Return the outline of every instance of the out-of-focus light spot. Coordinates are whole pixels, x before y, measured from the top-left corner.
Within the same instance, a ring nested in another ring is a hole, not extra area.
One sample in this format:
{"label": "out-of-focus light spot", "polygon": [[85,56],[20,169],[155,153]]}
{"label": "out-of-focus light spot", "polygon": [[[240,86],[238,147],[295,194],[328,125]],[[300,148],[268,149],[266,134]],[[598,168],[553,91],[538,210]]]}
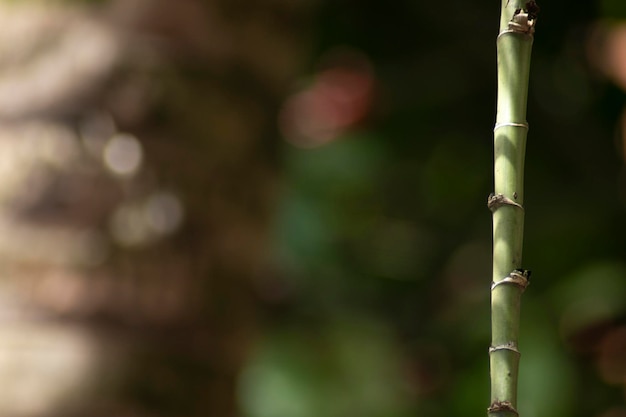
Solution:
{"label": "out-of-focus light spot", "polygon": [[168,234],[173,232],[178,229],[182,221],[183,215],[183,208],[179,199],[173,194],[166,192],[160,192],[151,196],[146,203],[146,214],[149,225],[157,232],[163,234]]}
{"label": "out-of-focus light spot", "polygon": [[178,197],[169,192],[159,191],[140,201],[129,202],[118,207],[111,219],[110,226],[110,231],[115,241],[124,246],[131,247],[138,247],[147,245],[177,230],[181,225],[184,215],[184,208]]}
{"label": "out-of-focus light spot", "polygon": [[115,134],[106,144],[103,155],[105,164],[109,170],[118,175],[123,176],[132,176],[138,171],[141,165],[143,157],[143,151],[140,142],[133,136],[129,134]]}
{"label": "out-of-focus light spot", "polygon": [[286,101],[279,115],[279,123],[282,133],[287,141],[297,146],[306,148],[319,146],[332,140],[359,124],[369,113],[373,102],[375,79],[369,59],[360,52],[340,50],[332,54],[329,64],[315,76],[314,81],[309,87],[295,94]]}
{"label": "out-of-focus light spot", "polygon": [[626,25],[621,25],[612,29],[609,34],[607,40],[606,47],[605,62],[603,66],[611,77],[619,84],[622,89],[626,89]]}
{"label": "out-of-focus light spot", "polygon": [[605,76],[613,81],[624,90],[626,90],[626,24],[619,24],[599,22],[591,33],[587,43],[587,54],[591,64]]}

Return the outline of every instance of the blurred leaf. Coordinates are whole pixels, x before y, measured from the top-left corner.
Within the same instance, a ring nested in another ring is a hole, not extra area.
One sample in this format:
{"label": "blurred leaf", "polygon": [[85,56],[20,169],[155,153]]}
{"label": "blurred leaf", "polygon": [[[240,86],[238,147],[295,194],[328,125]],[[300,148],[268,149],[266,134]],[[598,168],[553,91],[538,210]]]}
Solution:
{"label": "blurred leaf", "polygon": [[564,353],[555,322],[546,319],[546,312],[542,310],[542,306],[530,300],[525,300],[523,309],[524,315],[521,328],[520,348],[523,356],[523,364],[520,370],[519,389],[519,408],[520,414],[533,416],[546,415],[556,417],[560,416],[564,417],[572,415],[575,397],[579,394],[577,390],[576,377],[572,362]]}
{"label": "blurred leaf", "polygon": [[247,417],[343,417],[349,415],[368,417],[408,416],[409,393],[402,370],[402,355],[395,343],[389,329],[376,320],[343,316],[318,332],[293,330],[271,335],[259,349],[242,376],[240,388],[241,403]]}
{"label": "blurred leaf", "polygon": [[549,293],[553,305],[561,313],[561,333],[570,336],[575,332],[587,326],[603,321],[613,319],[626,313],[626,268],[621,262],[607,261],[585,265],[566,277]]}

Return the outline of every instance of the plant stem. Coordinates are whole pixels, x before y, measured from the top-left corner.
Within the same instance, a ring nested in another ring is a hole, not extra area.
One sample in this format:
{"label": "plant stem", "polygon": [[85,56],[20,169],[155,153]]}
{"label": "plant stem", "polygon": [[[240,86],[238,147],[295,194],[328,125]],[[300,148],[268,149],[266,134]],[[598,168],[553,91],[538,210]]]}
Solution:
{"label": "plant stem", "polygon": [[528,275],[512,272],[521,268],[524,216],[523,203],[524,199],[523,184],[524,164],[527,130],[526,113],[530,60],[536,14],[534,2],[525,3],[521,0],[502,0],[500,31],[497,41],[498,73],[498,91],[496,125],[494,129],[494,195],[490,200],[490,207],[493,212],[493,282],[497,284],[492,287],[492,339],[490,351],[491,391],[491,404],[488,410],[489,417],[516,417],[519,357],[518,344],[521,295],[527,283]]}

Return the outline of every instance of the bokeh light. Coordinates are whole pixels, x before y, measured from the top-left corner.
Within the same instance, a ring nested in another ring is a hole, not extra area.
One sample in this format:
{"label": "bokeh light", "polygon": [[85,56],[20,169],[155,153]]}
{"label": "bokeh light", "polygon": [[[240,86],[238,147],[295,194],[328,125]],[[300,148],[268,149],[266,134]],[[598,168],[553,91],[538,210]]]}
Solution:
{"label": "bokeh light", "polygon": [[108,169],[115,174],[122,176],[130,176],[134,174],[140,169],[143,156],[143,152],[142,147],[138,140],[133,136],[129,134],[116,134],[110,138],[103,150],[103,159]]}
{"label": "bokeh light", "polygon": [[320,146],[336,138],[358,125],[370,113],[374,98],[375,80],[371,62],[362,52],[338,47],[323,60],[323,67],[313,78],[312,84],[291,96],[285,103],[280,115],[280,126],[285,139],[294,145],[305,148]]}

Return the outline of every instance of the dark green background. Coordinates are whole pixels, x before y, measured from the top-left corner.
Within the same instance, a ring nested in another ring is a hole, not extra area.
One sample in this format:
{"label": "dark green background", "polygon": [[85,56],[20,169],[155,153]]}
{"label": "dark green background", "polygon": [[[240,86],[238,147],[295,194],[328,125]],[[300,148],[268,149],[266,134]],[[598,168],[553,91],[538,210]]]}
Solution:
{"label": "dark green background", "polygon": [[[498,2],[345,1],[322,3],[314,28],[317,53],[341,43],[356,47],[370,56],[384,96],[384,107],[367,126],[316,150],[298,150],[285,145],[283,153],[287,186],[276,220],[276,252],[291,292],[286,308],[268,317],[266,338],[250,373],[244,374],[245,409],[250,416],[432,416],[483,415],[488,399],[489,301],[491,218],[484,202],[492,187],[492,130],[495,113],[495,42],[499,12]],[[624,172],[617,118],[624,107],[624,94],[592,70],[585,51],[589,32],[598,19],[623,17],[626,10],[621,2],[543,2],[533,49],[528,109],[529,133],[526,158],[524,266],[533,271],[532,284],[523,296],[519,412],[525,416],[599,416],[613,407],[614,416],[626,415],[623,383],[604,382],[596,364],[604,360],[620,375],[626,351],[618,341],[609,360],[599,347],[610,333],[623,328],[626,306]]]}

